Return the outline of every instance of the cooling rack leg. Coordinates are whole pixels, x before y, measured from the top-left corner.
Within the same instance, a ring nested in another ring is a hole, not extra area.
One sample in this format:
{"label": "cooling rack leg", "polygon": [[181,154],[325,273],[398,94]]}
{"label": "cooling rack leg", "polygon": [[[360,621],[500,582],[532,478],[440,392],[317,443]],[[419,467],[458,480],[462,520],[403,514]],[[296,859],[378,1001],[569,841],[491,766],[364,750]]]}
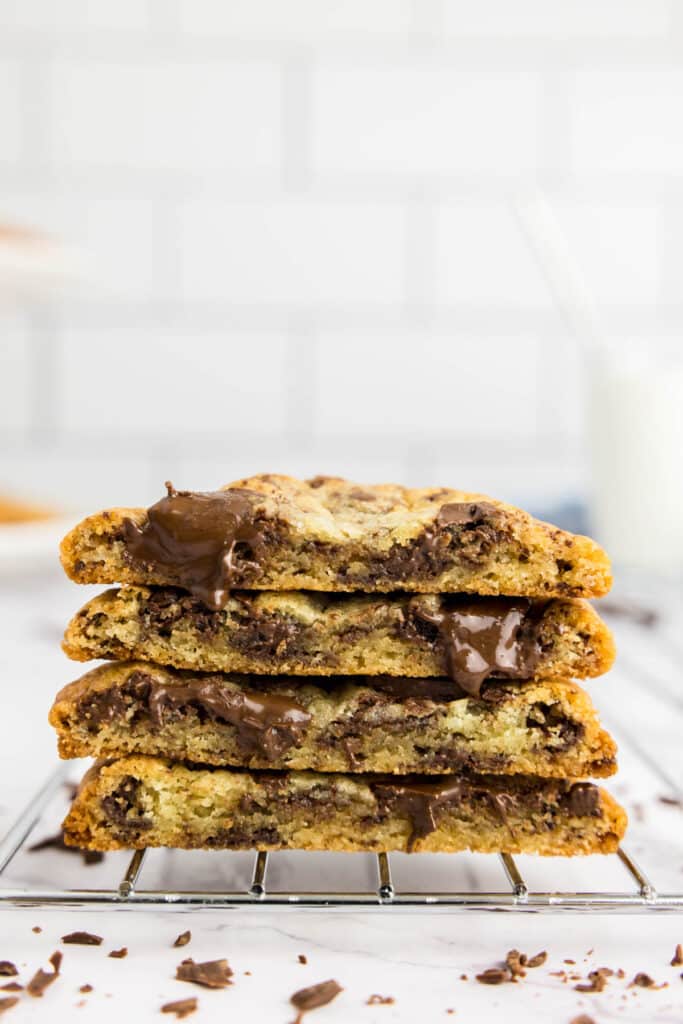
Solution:
{"label": "cooling rack leg", "polygon": [[525,901],[528,896],[528,888],[526,883],[520,873],[515,862],[510,854],[504,853],[500,853],[500,857],[506,876],[515,896],[521,901]]}
{"label": "cooling rack leg", "polygon": [[395,892],[392,880],[388,855],[384,852],[377,854],[379,884],[378,893],[380,900],[387,901],[393,900]]}
{"label": "cooling rack leg", "polygon": [[630,856],[620,847],[617,852],[619,858],[626,869],[631,876],[637,883],[641,897],[645,900],[652,900],[656,898],[656,890],[640,868]]}
{"label": "cooling rack leg", "polygon": [[268,858],[268,853],[265,851],[258,851],[254,866],[251,888],[249,889],[250,895],[256,898],[263,898],[266,893],[266,886],[265,882]]}
{"label": "cooling rack leg", "polygon": [[147,851],[143,849],[134,852],[125,874],[118,887],[118,896],[123,899],[127,898],[133,893]]}

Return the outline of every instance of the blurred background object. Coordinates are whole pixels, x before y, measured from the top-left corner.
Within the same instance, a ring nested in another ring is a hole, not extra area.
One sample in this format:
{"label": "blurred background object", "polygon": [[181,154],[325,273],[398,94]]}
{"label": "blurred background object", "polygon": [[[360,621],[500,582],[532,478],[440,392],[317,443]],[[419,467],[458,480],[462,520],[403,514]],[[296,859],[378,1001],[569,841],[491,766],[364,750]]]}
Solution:
{"label": "blurred background object", "polygon": [[[81,287],[16,292],[0,304],[0,491],[75,512],[105,505],[152,502],[170,477],[177,486],[209,488],[256,471],[333,472],[369,481],[440,482],[506,497],[571,528],[594,528],[622,560],[659,565],[651,519],[664,516],[675,533],[680,496],[683,215],[683,8],[673,0],[424,0],[218,2],[214,0],[65,0],[0,0],[0,221],[32,225],[85,257]],[[517,214],[540,190],[547,197],[598,311],[611,354],[608,363],[587,378],[585,361]],[[622,529],[638,488],[659,498]],[[8,276],[0,250],[0,297]]]}

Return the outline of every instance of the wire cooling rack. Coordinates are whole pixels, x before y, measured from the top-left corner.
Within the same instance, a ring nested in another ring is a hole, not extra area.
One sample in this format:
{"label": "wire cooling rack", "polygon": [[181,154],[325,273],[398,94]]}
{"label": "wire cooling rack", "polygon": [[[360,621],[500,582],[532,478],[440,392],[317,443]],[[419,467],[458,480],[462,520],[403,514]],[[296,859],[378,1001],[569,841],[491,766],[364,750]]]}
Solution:
{"label": "wire cooling rack", "polygon": [[[146,889],[140,883],[143,865],[159,851],[138,850],[134,852],[118,884],[110,888],[47,888],[39,886],[0,888],[0,907],[61,908],[68,907],[182,909],[202,906],[229,909],[311,909],[390,912],[412,910],[439,912],[486,910],[517,912],[626,912],[683,911],[683,893],[661,893],[629,854],[621,847],[615,856],[625,871],[626,891],[535,891],[529,887],[512,855],[497,854],[506,888],[500,891],[403,891],[393,883],[390,856],[382,852],[376,855],[377,880],[374,889],[332,892],[270,890],[267,884],[268,862],[282,854],[255,851],[250,882],[244,889],[233,891]],[[67,768],[60,766],[48,779],[0,844],[0,878],[18,854],[26,850],[28,841],[65,784]]]}

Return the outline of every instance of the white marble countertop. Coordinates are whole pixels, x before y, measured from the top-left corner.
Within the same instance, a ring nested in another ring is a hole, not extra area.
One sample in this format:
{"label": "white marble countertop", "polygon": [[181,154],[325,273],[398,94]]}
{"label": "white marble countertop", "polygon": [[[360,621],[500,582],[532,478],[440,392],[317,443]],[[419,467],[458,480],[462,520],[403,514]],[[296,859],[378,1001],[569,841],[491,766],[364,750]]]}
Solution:
{"label": "white marble countertop", "polygon": [[[57,947],[65,952],[61,976],[40,1000],[22,997],[6,1018],[11,1021],[95,1019],[100,1023],[176,1019],[158,1015],[162,1003],[196,995],[200,1006],[190,1020],[292,1022],[297,1014],[287,1000],[296,989],[334,977],[345,990],[331,1005],[311,1012],[314,1024],[433,1020],[522,1022],[532,1018],[567,1024],[583,1012],[597,1021],[683,1022],[683,969],[669,966],[676,943],[683,942],[682,915],[626,916],[533,915],[492,913],[335,913],[316,911],[91,911],[0,908],[0,958],[15,961],[24,983]],[[644,604],[662,609],[660,623],[647,629],[620,617],[612,620],[620,648],[618,667],[590,689],[621,746],[621,772],[609,785],[630,811],[629,848],[663,891],[683,890],[683,808],[659,799],[680,797],[683,692],[679,683],[683,646],[680,636],[681,600],[676,590],[629,580],[627,590],[641,595]],[[56,689],[80,673],[59,651],[60,634],[69,616],[96,588],[75,588],[55,569],[37,570],[28,578],[0,574],[2,709],[0,717],[0,834],[7,828],[55,763],[54,739],[45,719]],[[495,857],[403,857],[395,870],[413,886],[460,877],[503,890],[506,886]],[[531,884],[560,888],[630,884],[612,858],[567,862],[518,858]],[[72,855],[48,851],[12,865],[8,884],[44,873],[47,860],[56,879],[87,887],[101,872],[120,871],[121,861],[86,868]],[[235,972],[233,985],[220,992],[174,981],[175,967],[186,954],[198,961],[226,957]],[[547,949],[548,960],[516,985],[484,986],[473,975],[495,964],[513,947],[532,955]],[[370,861],[362,856],[319,855],[305,863],[322,884],[347,871],[369,882]],[[197,857],[212,856],[217,871],[239,870],[239,855],[159,853],[151,869],[162,881],[171,868],[192,875]],[[551,972],[576,971],[583,976],[594,967],[622,968],[625,978],[614,977],[600,994],[583,994]],[[301,855],[276,854],[271,871],[289,884],[301,869]],[[105,937],[101,947],[61,946],[59,937],[74,930],[89,930]],[[657,991],[627,986],[639,970],[669,985]],[[193,941],[182,950],[172,948],[174,936],[190,928]],[[393,1004],[366,1005],[371,994],[393,997]],[[106,953],[124,945],[130,950],[125,960],[111,959]],[[80,985],[93,985],[92,993],[80,994]]]}

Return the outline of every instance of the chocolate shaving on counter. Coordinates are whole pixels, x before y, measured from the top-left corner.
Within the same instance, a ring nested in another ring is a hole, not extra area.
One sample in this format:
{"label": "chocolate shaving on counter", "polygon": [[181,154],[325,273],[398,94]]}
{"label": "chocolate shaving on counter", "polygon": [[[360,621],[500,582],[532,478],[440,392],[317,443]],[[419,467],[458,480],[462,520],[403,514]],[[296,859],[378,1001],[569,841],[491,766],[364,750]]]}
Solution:
{"label": "chocolate shaving on counter", "polygon": [[679,807],[683,807],[683,804],[681,800],[677,798],[664,795],[658,797],[659,802],[663,804],[668,806]]}
{"label": "chocolate shaving on counter", "polygon": [[200,963],[196,963],[192,958],[187,958],[176,968],[176,979],[193,983],[210,988],[222,989],[232,984],[231,979],[234,973],[230,967],[226,959],[222,959]]}
{"label": "chocolate shaving on counter", "polygon": [[290,997],[290,1002],[302,1013],[327,1005],[343,991],[342,987],[333,979],[328,980],[299,990]]}
{"label": "chocolate shaving on counter", "polygon": [[655,990],[659,990],[669,986],[667,982],[657,984],[646,972],[638,972],[628,986],[630,988],[637,987]]}
{"label": "chocolate shaving on counter", "polygon": [[87,945],[94,945],[98,946],[102,944],[103,938],[97,935],[83,931],[78,931],[62,936],[61,940],[64,944]]}
{"label": "chocolate shaving on counter", "polygon": [[79,987],[79,992],[84,993],[84,994],[92,992],[94,990],[92,985],[87,983]]}
{"label": "chocolate shaving on counter", "polygon": [[573,987],[576,991],[588,993],[599,992],[603,991],[607,984],[607,978],[613,976],[614,972],[608,968],[601,968],[589,972],[587,982],[578,984]]}
{"label": "chocolate shaving on counter", "polygon": [[16,1005],[19,1001],[19,997],[6,997],[0,999],[0,1014],[2,1014]]}
{"label": "chocolate shaving on counter", "polygon": [[244,570],[256,570],[265,548],[265,538],[255,521],[255,506],[262,496],[246,489],[205,492],[177,491],[170,482],[166,482],[167,496],[148,509],[146,521],[141,527],[129,519],[123,521],[124,541],[128,556],[137,563],[166,574],[213,610],[221,610],[226,606],[232,586],[244,583]]}
{"label": "chocolate shaving on counter", "polygon": [[184,947],[186,945],[191,941],[191,931],[188,930],[178,935],[173,944],[174,948]]}
{"label": "chocolate shaving on counter", "polygon": [[382,996],[378,994],[373,994],[366,1000],[366,1005],[390,1005],[395,1003],[395,998],[390,996]]}
{"label": "chocolate shaving on counter", "polygon": [[171,1002],[162,1005],[161,1013],[172,1013],[176,1015],[177,1019],[181,1019],[196,1011],[198,1003],[197,997],[193,997],[185,999]]}
{"label": "chocolate shaving on counter", "polygon": [[308,962],[307,957],[303,954],[298,954],[298,962],[301,964],[306,965]]}
{"label": "chocolate shaving on counter", "polygon": [[86,850],[65,844],[63,830],[54,835],[42,840],[28,848],[28,852],[39,852],[48,849],[54,849],[63,852],[79,855],[83,858],[84,865],[93,865],[102,862],[104,855],[101,851]]}
{"label": "chocolate shaving on counter", "polygon": [[570,1024],[596,1024],[593,1018],[585,1014],[581,1014],[570,1021]]}
{"label": "chocolate shaving on counter", "polygon": [[34,997],[42,997],[45,989],[55,981],[59,975],[63,957],[60,951],[55,951],[48,960],[53,968],[53,972],[45,972],[40,968],[35,974],[26,987],[28,994]]}
{"label": "chocolate shaving on counter", "polygon": [[0,976],[15,976],[19,973],[14,963],[10,961],[5,960],[0,962]]}
{"label": "chocolate shaving on counter", "polygon": [[525,965],[528,968],[534,968],[538,967],[542,965],[546,962],[547,958],[547,951],[542,951],[532,957],[527,959]]}
{"label": "chocolate shaving on counter", "polygon": [[11,982],[4,985],[0,986],[0,989],[4,991],[16,992],[24,990],[24,986],[16,982]]}
{"label": "chocolate shaving on counter", "polygon": [[497,985],[512,981],[513,975],[511,971],[506,967],[502,968],[490,968],[475,976],[477,981],[482,984],[491,985]]}
{"label": "chocolate shaving on counter", "polygon": [[116,950],[109,951],[108,955],[110,958],[123,959],[128,955],[128,951],[127,947],[123,947]]}
{"label": "chocolate shaving on counter", "polygon": [[674,953],[673,957],[670,962],[670,966],[683,966],[683,945],[679,943],[676,947]]}

